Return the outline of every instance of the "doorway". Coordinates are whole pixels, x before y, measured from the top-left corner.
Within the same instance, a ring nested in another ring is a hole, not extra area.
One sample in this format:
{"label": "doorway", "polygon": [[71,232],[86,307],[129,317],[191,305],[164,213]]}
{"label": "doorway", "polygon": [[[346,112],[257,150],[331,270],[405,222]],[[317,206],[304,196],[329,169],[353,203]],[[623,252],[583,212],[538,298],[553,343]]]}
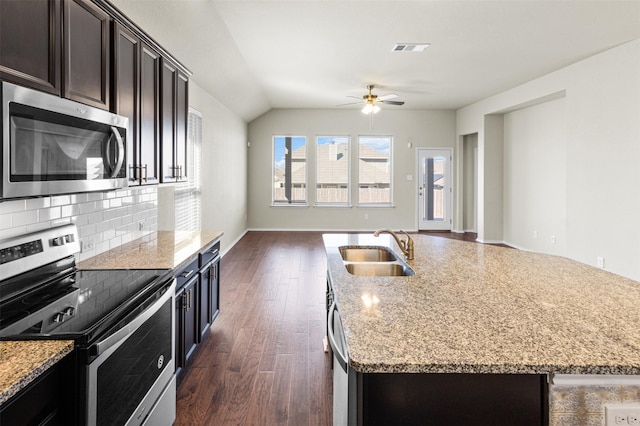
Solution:
{"label": "doorway", "polygon": [[452,230],[452,187],[451,182],[452,148],[419,148],[417,152],[418,170],[418,201],[419,211],[418,230]]}

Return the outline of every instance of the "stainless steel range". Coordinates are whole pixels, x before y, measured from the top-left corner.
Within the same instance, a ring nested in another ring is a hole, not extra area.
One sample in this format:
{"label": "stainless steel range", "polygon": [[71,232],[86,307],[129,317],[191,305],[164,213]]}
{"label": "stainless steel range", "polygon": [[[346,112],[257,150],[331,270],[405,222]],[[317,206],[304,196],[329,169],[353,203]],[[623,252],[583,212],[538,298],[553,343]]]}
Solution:
{"label": "stainless steel range", "polygon": [[75,225],[67,225],[0,241],[0,339],[74,339],[78,362],[77,373],[82,388],[78,396],[78,423],[89,425],[145,425],[171,425],[175,419],[174,310],[175,281],[171,270],[77,270],[74,256],[79,250],[79,237]]}

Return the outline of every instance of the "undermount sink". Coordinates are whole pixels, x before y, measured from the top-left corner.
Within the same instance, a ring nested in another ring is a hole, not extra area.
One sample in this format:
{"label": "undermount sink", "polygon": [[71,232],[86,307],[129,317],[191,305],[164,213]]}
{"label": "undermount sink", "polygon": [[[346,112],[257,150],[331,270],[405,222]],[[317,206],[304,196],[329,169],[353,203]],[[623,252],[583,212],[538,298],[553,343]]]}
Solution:
{"label": "undermount sink", "polygon": [[354,275],[363,276],[411,276],[416,273],[411,268],[400,263],[392,262],[361,262],[359,263],[347,263],[345,266],[348,272]]}
{"label": "undermount sink", "polygon": [[360,246],[356,247],[350,246],[344,246],[339,248],[340,253],[344,261],[353,262],[388,262],[395,261],[398,259],[391,250],[385,247],[369,246]]}
{"label": "undermount sink", "polygon": [[392,250],[387,247],[379,246],[341,246],[339,251],[344,263],[346,269],[350,274],[360,276],[411,276],[416,273],[398,257]]}

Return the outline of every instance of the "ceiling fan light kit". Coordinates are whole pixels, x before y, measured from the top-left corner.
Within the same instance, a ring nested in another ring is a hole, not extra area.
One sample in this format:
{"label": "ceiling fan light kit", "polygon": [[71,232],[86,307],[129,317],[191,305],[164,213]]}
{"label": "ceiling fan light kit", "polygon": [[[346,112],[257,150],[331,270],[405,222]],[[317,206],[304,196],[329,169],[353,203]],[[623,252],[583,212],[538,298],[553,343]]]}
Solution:
{"label": "ceiling fan light kit", "polygon": [[376,105],[371,102],[367,102],[367,104],[362,108],[361,112],[364,114],[369,114],[374,113],[374,114],[380,111],[381,108],[377,105]]}

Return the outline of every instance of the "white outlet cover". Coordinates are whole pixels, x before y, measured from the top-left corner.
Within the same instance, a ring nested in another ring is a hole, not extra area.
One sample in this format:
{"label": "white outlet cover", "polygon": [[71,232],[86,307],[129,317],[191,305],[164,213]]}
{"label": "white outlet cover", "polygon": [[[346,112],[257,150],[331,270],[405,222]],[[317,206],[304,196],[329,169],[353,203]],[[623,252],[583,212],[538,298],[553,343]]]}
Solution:
{"label": "white outlet cover", "polygon": [[622,404],[620,405],[605,405],[605,426],[630,425],[640,425],[640,405],[636,404]]}

